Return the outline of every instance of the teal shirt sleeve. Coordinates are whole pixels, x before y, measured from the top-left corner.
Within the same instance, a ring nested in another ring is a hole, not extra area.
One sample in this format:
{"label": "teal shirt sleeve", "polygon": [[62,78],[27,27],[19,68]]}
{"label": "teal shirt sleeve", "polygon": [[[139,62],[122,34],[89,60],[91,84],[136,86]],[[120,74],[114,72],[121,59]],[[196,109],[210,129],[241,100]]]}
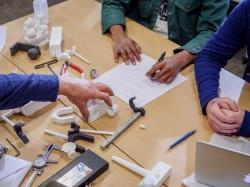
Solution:
{"label": "teal shirt sleeve", "polygon": [[183,50],[186,50],[193,54],[196,54],[200,52],[206,44],[213,34],[215,32],[216,32],[225,19],[226,14],[229,6],[229,0],[202,0],[201,3],[201,8],[200,13],[196,27],[197,33],[196,37],[191,40],[187,43],[181,47],[174,50],[174,53],[177,53]]}
{"label": "teal shirt sleeve", "polygon": [[116,0],[103,0],[102,5],[102,10],[101,15],[102,13],[102,31],[103,33],[107,33],[108,32],[110,27],[114,25],[122,25],[125,29],[125,13],[127,9],[131,6],[131,0],[124,1]]}

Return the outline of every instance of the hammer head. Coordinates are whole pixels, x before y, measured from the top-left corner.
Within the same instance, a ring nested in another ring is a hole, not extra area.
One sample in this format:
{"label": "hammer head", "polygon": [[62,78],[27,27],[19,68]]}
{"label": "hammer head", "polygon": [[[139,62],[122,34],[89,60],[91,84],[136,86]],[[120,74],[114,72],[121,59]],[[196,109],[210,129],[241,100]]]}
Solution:
{"label": "hammer head", "polygon": [[144,178],[141,182],[140,185],[142,187],[160,187],[168,177],[169,176],[170,176],[172,166],[166,164],[163,162],[159,161],[152,170],[149,171],[149,172]]}

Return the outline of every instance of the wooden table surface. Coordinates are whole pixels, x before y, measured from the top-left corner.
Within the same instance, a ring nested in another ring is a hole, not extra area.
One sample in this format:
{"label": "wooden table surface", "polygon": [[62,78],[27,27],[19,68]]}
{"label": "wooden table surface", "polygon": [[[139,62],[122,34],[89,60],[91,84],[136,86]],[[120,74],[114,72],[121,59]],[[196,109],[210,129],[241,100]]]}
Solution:
{"label": "wooden table surface", "polygon": [[[96,152],[101,156],[109,161],[110,165],[109,171],[96,181],[97,186],[138,186],[141,177],[111,162],[110,157],[115,154],[134,162],[146,168],[152,168],[160,160],[165,162],[173,167],[172,173],[165,185],[172,187],[181,186],[181,181],[192,173],[194,169],[195,151],[196,142],[199,140],[208,140],[212,132],[208,125],[206,118],[201,113],[193,72],[193,66],[189,66],[181,73],[188,78],[188,80],[145,106],[146,112],[146,116],[142,118],[125,132],[122,136],[117,139],[111,147],[102,152],[99,147],[101,142],[105,137],[97,135],[95,144],[81,143],[85,146]],[[111,42],[111,38],[107,35],[102,35],[100,21],[101,4],[92,0],[69,0],[50,8],[49,12],[50,18],[50,26],[63,26],[64,32],[64,49],[68,49],[76,44],[78,50],[83,56],[91,61],[93,65],[88,65],[73,56],[72,60],[83,67],[87,73],[94,67],[100,74],[118,65],[113,62],[113,55]],[[43,144],[54,143],[62,144],[64,142],[46,135],[42,133],[45,128],[54,129],[64,132],[70,127],[56,125],[51,121],[50,114],[54,109],[63,105],[73,106],[66,98],[62,97],[58,102],[41,111],[35,116],[31,118],[27,118],[19,115],[17,119],[25,120],[27,123],[25,130],[29,135],[31,142],[25,146],[20,143],[18,144],[22,152],[22,158],[32,161],[39,152]],[[40,63],[50,60],[48,48],[43,48],[41,57],[35,61],[30,61],[25,53],[21,52],[11,58],[8,48],[16,40],[22,41],[22,35],[21,28],[25,18],[21,18],[6,24],[8,27],[8,44],[3,53],[4,58],[0,57],[0,73],[9,73],[14,66],[18,67],[22,71],[26,73],[52,73],[46,68],[35,70],[34,66]],[[133,21],[127,19],[127,27],[128,35],[137,41],[142,48],[144,53],[156,59],[162,51],[166,51],[168,56],[172,55],[172,52],[178,45],[149,30]],[[113,131],[122,124],[132,113],[128,105],[118,99],[115,100],[119,107],[119,113],[115,118],[104,117],[93,123],[87,124],[82,121],[79,111],[75,108],[75,111],[79,118],[78,120],[82,128],[88,128]],[[188,131],[193,129],[197,129],[197,133],[193,136],[172,150],[167,152],[167,146],[174,140]],[[47,167],[45,172],[36,182],[34,186],[50,176],[69,161],[66,157],[63,157],[57,165]],[[245,99],[249,97],[249,86],[245,85],[239,104],[245,108],[249,108],[249,102]],[[63,61],[51,66],[56,73],[58,73]],[[143,130],[138,126],[144,124],[148,127]],[[11,139],[17,139],[13,134]],[[0,131],[1,135],[5,131]],[[2,124],[0,128],[4,128]]]}

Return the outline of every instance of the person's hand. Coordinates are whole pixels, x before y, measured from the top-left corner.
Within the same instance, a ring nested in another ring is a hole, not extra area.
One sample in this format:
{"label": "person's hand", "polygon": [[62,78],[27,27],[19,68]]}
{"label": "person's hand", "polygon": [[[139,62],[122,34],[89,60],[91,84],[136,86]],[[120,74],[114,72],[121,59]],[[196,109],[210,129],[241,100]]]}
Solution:
{"label": "person's hand", "polygon": [[113,96],[113,91],[109,87],[104,84],[99,83],[95,83],[91,81],[83,81],[82,79],[66,77],[61,77],[59,80],[59,93],[60,95],[64,95],[74,104],[78,107],[82,115],[85,120],[88,120],[89,112],[87,108],[87,102],[92,99],[98,99],[103,100],[110,106],[112,106],[112,102],[109,96]]}
{"label": "person's hand", "polygon": [[215,98],[208,103],[206,109],[208,120],[210,126],[215,132],[226,135],[231,135],[237,132],[241,125],[244,117],[244,111],[239,109],[236,103],[232,99],[228,98]]}
{"label": "person's hand", "polygon": [[146,74],[148,76],[152,78],[150,79],[163,83],[171,83],[175,78],[181,69],[185,67],[185,66],[189,64],[195,59],[195,55],[193,55],[186,51],[183,51],[179,53],[168,58],[165,58],[162,62],[154,64],[151,68]]}
{"label": "person's hand", "polygon": [[136,64],[136,62],[141,61],[141,56],[140,58],[141,53],[141,49],[140,47],[135,41],[128,37],[124,31],[122,26],[118,25],[115,25],[110,28],[111,36],[112,34],[113,44],[114,60],[117,64],[120,56],[122,58],[125,64],[130,64],[128,63]]}

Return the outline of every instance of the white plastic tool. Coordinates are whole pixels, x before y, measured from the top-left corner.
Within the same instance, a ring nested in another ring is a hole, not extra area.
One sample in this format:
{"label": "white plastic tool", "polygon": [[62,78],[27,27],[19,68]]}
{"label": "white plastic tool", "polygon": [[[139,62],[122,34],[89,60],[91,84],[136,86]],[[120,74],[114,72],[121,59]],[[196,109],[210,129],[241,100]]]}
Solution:
{"label": "white plastic tool", "polygon": [[[26,104],[22,107],[14,109],[3,111],[1,113],[2,116],[9,117],[13,115],[21,112],[23,115],[27,116],[31,116],[35,113],[43,108],[44,108],[50,104],[52,103],[50,102],[36,102],[32,101]],[[1,121],[1,117],[0,119]]]}
{"label": "white plastic tool", "polygon": [[51,57],[55,57],[59,56],[62,52],[61,46],[63,41],[63,28],[58,26],[56,27],[52,27],[51,32],[49,46],[50,51],[50,55]]}
{"label": "white plastic tool", "polygon": [[78,156],[80,155],[75,151],[77,146],[76,145],[76,144],[72,142],[68,142],[64,144],[63,145],[61,151],[65,152],[68,156],[69,159],[73,159],[77,157]]}
{"label": "white plastic tool", "polygon": [[49,34],[48,25],[44,22],[47,22],[43,20],[47,18],[39,16],[33,16],[35,17],[30,17],[25,20],[23,27],[24,39],[26,43],[34,45],[37,45],[41,47],[48,44],[49,42]]}
{"label": "white plastic tool", "polygon": [[45,24],[48,24],[49,20],[48,11],[48,4],[47,0],[34,0],[33,3],[33,5],[34,15],[39,17],[43,17],[45,18],[44,21]]}
{"label": "white plastic tool", "polygon": [[90,134],[94,134],[109,135],[113,135],[114,133],[115,132],[107,131],[99,131],[95,130],[83,129],[78,130],[83,133]]}
{"label": "white plastic tool", "polygon": [[67,140],[68,138],[68,136],[62,133],[59,133],[51,130],[45,129],[44,132],[50,135],[56,136],[60,138],[65,139]]}
{"label": "white plastic tool", "polygon": [[74,110],[73,107],[63,107],[65,108],[60,108],[53,112],[51,116],[54,122],[60,124],[65,124],[74,122],[76,118],[75,115],[70,115],[66,116],[64,115],[71,114],[75,111]]}
{"label": "white plastic tool", "polygon": [[96,100],[92,102],[91,102],[88,107],[89,113],[89,117],[88,122],[91,123],[98,119],[107,113],[108,115],[112,117],[115,116],[118,112],[118,105],[114,104],[113,105],[112,107],[109,107],[104,101],[100,100]]}
{"label": "white plastic tool", "polygon": [[140,175],[144,178],[139,185],[141,187],[160,187],[168,177],[169,176],[170,176],[172,166],[166,164],[163,162],[159,161],[152,170],[148,170],[141,167],[116,156],[112,156],[112,160],[123,166]]}
{"label": "white plastic tool", "polygon": [[88,64],[91,64],[91,62],[85,58],[80,54],[76,51],[76,46],[73,46],[72,49],[66,50],[65,52],[69,54],[71,56],[76,56],[77,57],[84,62]]}
{"label": "white plastic tool", "polygon": [[26,116],[31,116],[36,112],[42,109],[43,108],[44,108],[52,103],[53,102],[38,102],[32,101],[28,103],[27,104],[20,108],[21,113]]}

